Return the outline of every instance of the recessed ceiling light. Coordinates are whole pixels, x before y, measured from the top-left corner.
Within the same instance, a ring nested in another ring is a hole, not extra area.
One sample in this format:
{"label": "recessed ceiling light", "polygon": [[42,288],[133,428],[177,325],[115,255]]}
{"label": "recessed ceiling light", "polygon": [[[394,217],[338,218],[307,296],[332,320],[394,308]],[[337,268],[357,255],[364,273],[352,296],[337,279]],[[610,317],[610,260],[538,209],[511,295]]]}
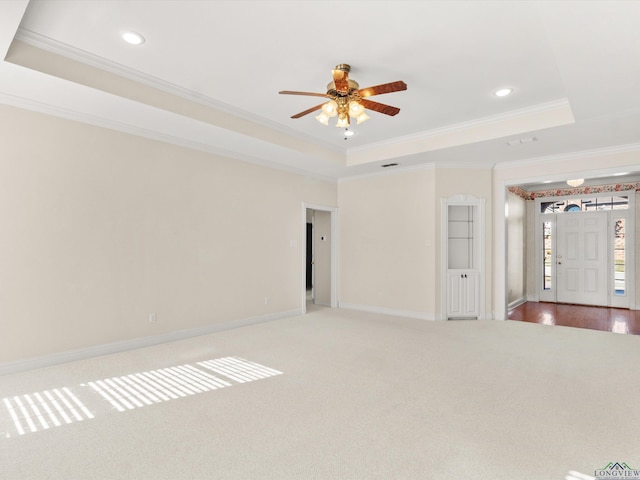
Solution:
{"label": "recessed ceiling light", "polygon": [[345,137],[349,137],[354,135],[355,133],[354,131],[350,130],[347,128],[344,133]]}
{"label": "recessed ceiling light", "polygon": [[540,182],[543,184],[547,184],[552,183],[552,180],[547,180]]}
{"label": "recessed ceiling light", "polygon": [[621,172],[617,173],[614,173],[613,176],[621,176],[626,175],[630,172]]}
{"label": "recessed ceiling light", "polygon": [[494,96],[495,95],[499,97],[504,97],[509,95],[514,92],[513,88],[503,88],[494,92]]}
{"label": "recessed ceiling light", "polygon": [[122,38],[128,43],[134,45],[139,45],[144,43],[145,42],[145,38],[140,34],[136,32],[129,31],[122,34]]}

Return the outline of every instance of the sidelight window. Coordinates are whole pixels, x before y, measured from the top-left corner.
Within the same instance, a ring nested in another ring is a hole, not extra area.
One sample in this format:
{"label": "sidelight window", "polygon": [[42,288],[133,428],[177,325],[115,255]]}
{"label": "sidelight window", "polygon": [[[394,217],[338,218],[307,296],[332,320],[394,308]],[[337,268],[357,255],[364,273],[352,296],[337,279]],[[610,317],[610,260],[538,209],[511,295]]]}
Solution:
{"label": "sidelight window", "polygon": [[624,295],[626,288],[626,272],[625,237],[625,231],[626,223],[625,218],[619,218],[614,220],[614,295]]}
{"label": "sidelight window", "polygon": [[543,230],[543,254],[542,256],[543,260],[543,290],[551,290],[552,286],[552,223],[548,221],[542,222]]}

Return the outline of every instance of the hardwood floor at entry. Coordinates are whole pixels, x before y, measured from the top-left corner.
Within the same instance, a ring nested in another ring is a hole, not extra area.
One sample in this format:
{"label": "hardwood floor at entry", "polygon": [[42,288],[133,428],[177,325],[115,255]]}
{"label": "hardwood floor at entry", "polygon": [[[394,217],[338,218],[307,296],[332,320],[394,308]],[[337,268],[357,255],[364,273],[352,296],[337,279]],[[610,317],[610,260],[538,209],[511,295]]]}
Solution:
{"label": "hardwood floor at entry", "polygon": [[527,302],[508,311],[508,320],[510,320],[589,329],[625,334],[640,335],[640,311],[627,309],[551,303],[545,302]]}

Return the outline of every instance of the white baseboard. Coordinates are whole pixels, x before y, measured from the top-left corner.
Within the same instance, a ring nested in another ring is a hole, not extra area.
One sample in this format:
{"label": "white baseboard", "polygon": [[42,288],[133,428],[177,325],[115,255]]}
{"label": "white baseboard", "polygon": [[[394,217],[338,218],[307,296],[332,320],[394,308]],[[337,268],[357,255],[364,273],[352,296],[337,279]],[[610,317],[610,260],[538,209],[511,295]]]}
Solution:
{"label": "white baseboard", "polygon": [[527,298],[526,297],[522,297],[508,304],[508,309],[516,308],[516,307],[521,305],[527,302]]}
{"label": "white baseboard", "polygon": [[0,364],[0,375],[4,375],[71,362],[104,355],[117,353],[180,340],[227,330],[266,322],[303,314],[302,309],[295,309],[220,323],[166,333],[159,335],[140,338],[58,353],[13,362],[9,362]]}
{"label": "white baseboard", "polygon": [[435,321],[436,319],[435,315],[427,313],[421,312],[401,310],[372,306],[355,304],[340,302],[339,308],[363,311],[367,312],[387,315],[404,317],[425,320]]}

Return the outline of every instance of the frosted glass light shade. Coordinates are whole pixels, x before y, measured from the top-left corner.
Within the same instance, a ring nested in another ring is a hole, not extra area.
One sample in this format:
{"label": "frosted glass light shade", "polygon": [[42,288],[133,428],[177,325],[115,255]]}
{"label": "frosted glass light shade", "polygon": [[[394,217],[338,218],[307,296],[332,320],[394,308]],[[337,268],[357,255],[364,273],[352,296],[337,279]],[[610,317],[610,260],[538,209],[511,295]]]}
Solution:
{"label": "frosted glass light shade", "polygon": [[365,112],[362,112],[361,114],[357,116],[357,124],[358,124],[362,123],[370,118]]}
{"label": "frosted glass light shade", "polygon": [[341,128],[347,128],[349,125],[348,116],[346,115],[338,118],[338,120],[336,124],[336,127]]}
{"label": "frosted glass light shade", "polygon": [[328,123],[329,117],[323,112],[314,118],[318,121],[318,122],[324,125],[328,125]]}
{"label": "frosted glass light shade", "polygon": [[322,108],[322,112],[328,117],[333,117],[337,115],[338,113],[338,106],[336,102],[332,100],[323,105]]}
{"label": "frosted glass light shade", "polygon": [[351,101],[349,105],[349,115],[352,117],[356,118],[363,113],[364,113],[364,107],[359,103],[355,101]]}

